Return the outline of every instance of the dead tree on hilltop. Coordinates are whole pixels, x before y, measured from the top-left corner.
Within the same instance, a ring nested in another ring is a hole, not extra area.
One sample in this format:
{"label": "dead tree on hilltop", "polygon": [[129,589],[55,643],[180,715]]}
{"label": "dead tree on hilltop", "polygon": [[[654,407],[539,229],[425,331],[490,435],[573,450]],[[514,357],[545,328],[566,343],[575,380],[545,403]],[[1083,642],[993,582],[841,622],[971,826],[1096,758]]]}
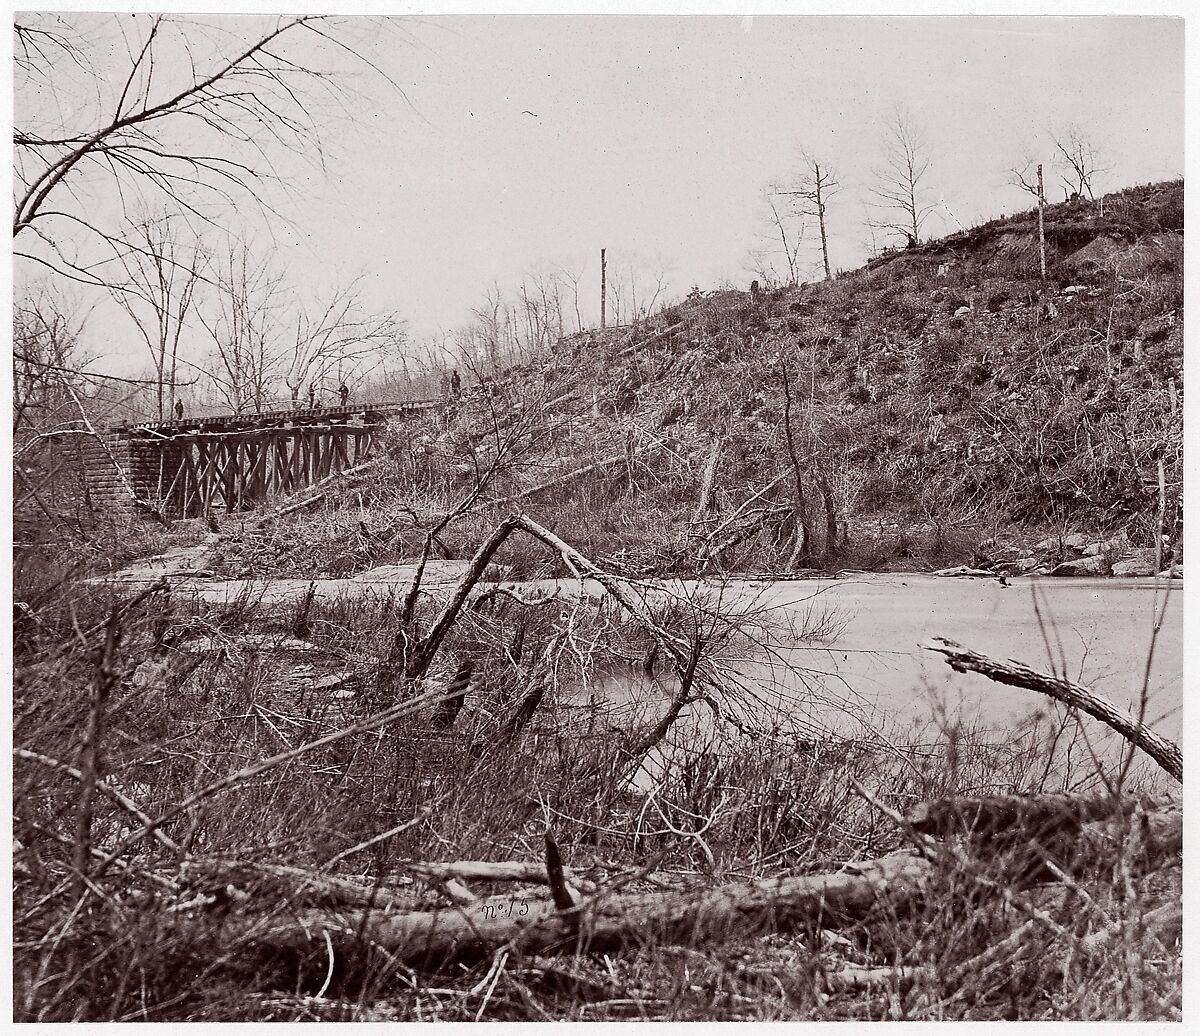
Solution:
{"label": "dead tree on hilltop", "polygon": [[766,229],[762,236],[768,243],[750,253],[755,272],[767,285],[778,284],[779,280],[772,261],[773,257],[782,255],[787,271],[786,284],[791,287],[799,283],[799,255],[805,235],[804,217],[794,204],[780,202],[790,193],[775,185],[769,185],[763,190],[764,218]]}
{"label": "dead tree on hilltop", "polygon": [[1038,162],[1036,166],[1036,182],[1029,172],[1029,167],[1031,163],[1027,161],[1021,169],[1014,168],[1010,171],[1014,185],[1033,196],[1037,204],[1040,269],[1041,280],[1045,283],[1047,276],[1044,223],[1045,196],[1042,163]]}
{"label": "dead tree on hilltop", "polygon": [[1073,123],[1061,129],[1051,131],[1050,138],[1057,153],[1061,180],[1068,191],[1081,197],[1086,193],[1089,200],[1094,202],[1093,181],[1096,174],[1105,170],[1098,165],[1099,150],[1080,127]]}
{"label": "dead tree on hilltop", "polygon": [[907,112],[898,108],[884,132],[884,163],[874,171],[875,184],[871,189],[878,215],[867,221],[871,229],[893,232],[914,244],[919,242],[923,225],[936,206],[925,200],[925,183],[930,166],[927,146],[923,133]]}
{"label": "dead tree on hilltop", "polygon": [[781,194],[799,199],[798,215],[817,218],[826,281],[832,279],[828,248],[827,221],[827,206],[832,197],[841,190],[838,175],[828,164],[823,164],[820,159],[807,152],[802,152],[803,170],[797,183],[790,190],[780,190]]}

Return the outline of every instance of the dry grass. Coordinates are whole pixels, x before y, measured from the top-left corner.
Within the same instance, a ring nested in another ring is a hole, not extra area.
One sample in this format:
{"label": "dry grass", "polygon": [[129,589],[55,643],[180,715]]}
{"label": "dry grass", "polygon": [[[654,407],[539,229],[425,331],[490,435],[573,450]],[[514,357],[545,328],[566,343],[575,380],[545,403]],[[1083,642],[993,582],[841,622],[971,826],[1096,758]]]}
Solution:
{"label": "dry grass", "polygon": [[[632,888],[692,888],[787,872],[822,871],[904,847],[905,833],[853,790],[853,781],[900,811],[929,797],[994,790],[1055,790],[1064,779],[1053,758],[1053,732],[1038,727],[998,744],[971,730],[908,732],[863,743],[800,732],[783,722],[695,756],[646,794],[628,788],[626,747],[644,729],[599,707],[572,707],[564,693],[584,680],[642,664],[651,645],[643,632],[611,610],[552,601],[535,607],[483,608],[467,613],[422,687],[409,689],[412,711],[395,722],[343,738],[225,787],[161,826],[168,844],[140,839],[78,893],[73,865],[81,782],[29,755],[15,760],[15,1012],[22,1020],[413,1020],[1178,1018],[1181,982],[1179,947],[1133,928],[1096,957],[1073,951],[1077,938],[1179,896],[1178,867],[1144,877],[1113,867],[1073,883],[1013,890],[1016,901],[985,892],[981,879],[1011,885],[1005,858],[948,869],[925,900],[904,913],[883,911],[841,933],[847,942],[831,948],[815,930],[741,939],[699,951],[646,943],[614,956],[544,959],[505,954],[452,972],[417,973],[368,948],[332,970],[319,940],[304,959],[263,959],[222,926],[231,918],[287,919],[313,895],[274,886],[261,869],[234,883],[203,883],[183,858],[322,869],[427,905],[446,903],[439,888],[405,876],[406,861],[541,860],[543,830],[552,829],[570,867],[595,883],[633,881]],[[167,604],[160,595],[125,615],[103,727],[100,779],[154,817],[230,773],[350,726],[383,703],[371,691],[395,633],[394,604],[321,601],[266,615],[250,599],[222,609]],[[20,593],[39,602],[37,628],[17,650],[14,735],[16,747],[75,765],[89,714],[99,634],[74,635],[104,622],[109,603],[49,577]],[[690,598],[656,606],[656,622],[686,637],[702,618],[718,659],[782,637],[830,635],[838,617],[816,610],[797,631],[764,612],[714,619],[714,600]],[[856,992],[829,987],[840,960],[923,969],[920,982]],[[91,804],[94,854],[106,855],[139,823],[102,789]],[[501,746],[495,736],[540,664],[551,692],[521,737]],[[438,692],[467,659],[476,674],[463,710],[449,731],[430,727]],[[990,962],[980,957],[1029,920],[1021,906],[1041,909],[1051,919]],[[418,607],[417,626],[428,623],[433,601]],[[328,673],[344,682],[317,689]]]}

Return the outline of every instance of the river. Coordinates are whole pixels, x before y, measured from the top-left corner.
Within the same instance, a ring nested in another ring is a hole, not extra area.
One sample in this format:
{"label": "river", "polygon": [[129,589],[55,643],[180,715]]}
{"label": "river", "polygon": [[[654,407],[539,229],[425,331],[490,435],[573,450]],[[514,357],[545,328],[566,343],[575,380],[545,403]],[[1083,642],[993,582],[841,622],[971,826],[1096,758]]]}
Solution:
{"label": "river", "polygon": [[[789,644],[786,638],[771,640],[770,651],[745,650],[723,663],[731,677],[756,689],[762,710],[785,709],[791,714],[856,736],[882,729],[901,729],[941,714],[1002,734],[1049,704],[1040,695],[951,670],[940,656],[919,647],[928,637],[942,636],[994,657],[1016,659],[1036,669],[1064,674],[1136,714],[1152,644],[1154,657],[1147,684],[1146,721],[1165,736],[1179,740],[1182,726],[1182,582],[1149,579],[1017,578],[1005,587],[994,579],[942,578],[923,575],[863,573],[796,581],[735,580],[724,584],[670,581],[659,585],[665,594],[719,593],[726,605],[766,613],[787,624],[824,619],[834,630],[825,639]],[[241,581],[173,579],[176,591],[218,604],[248,592],[268,606],[296,599],[312,584],[319,598],[402,594],[411,576],[408,566],[391,566],[350,579]],[[601,701],[645,715],[670,693],[670,687],[648,683],[640,674],[609,671],[568,692],[568,701]],[[521,586],[522,592],[557,587],[566,597],[602,595],[595,583],[544,580]],[[431,574],[444,588],[457,578],[463,563],[443,562]]]}

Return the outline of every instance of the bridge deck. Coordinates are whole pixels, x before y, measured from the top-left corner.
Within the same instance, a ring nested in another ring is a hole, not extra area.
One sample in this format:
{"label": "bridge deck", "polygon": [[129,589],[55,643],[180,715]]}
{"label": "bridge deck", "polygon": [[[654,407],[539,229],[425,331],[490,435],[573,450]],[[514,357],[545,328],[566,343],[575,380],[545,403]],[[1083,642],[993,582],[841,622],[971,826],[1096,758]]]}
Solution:
{"label": "bridge deck", "polygon": [[285,426],[300,426],[326,423],[345,424],[359,417],[364,425],[381,423],[390,414],[436,409],[445,405],[446,400],[434,399],[352,404],[333,406],[302,407],[267,411],[261,413],[202,415],[167,421],[129,423],[114,427],[113,431],[167,438],[205,430],[219,430],[227,432],[248,431]]}

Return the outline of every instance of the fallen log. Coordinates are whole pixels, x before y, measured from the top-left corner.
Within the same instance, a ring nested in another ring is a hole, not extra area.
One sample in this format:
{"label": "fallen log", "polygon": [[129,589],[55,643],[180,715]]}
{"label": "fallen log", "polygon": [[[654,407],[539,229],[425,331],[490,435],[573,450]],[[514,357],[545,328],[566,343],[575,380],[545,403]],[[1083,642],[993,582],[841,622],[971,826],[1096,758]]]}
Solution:
{"label": "fallen log", "polygon": [[997,574],[993,570],[976,568],[964,565],[953,567],[935,571],[931,574],[936,577],[962,577],[995,579]]}
{"label": "fallen log", "polygon": [[[489,502],[495,506],[501,506],[532,497],[567,484],[595,471],[603,471],[629,459],[630,455],[624,452],[565,473],[551,480],[520,491],[512,495]],[[633,456],[640,456],[645,450],[634,451]]]}
{"label": "fallen log", "polygon": [[916,830],[941,838],[964,833],[986,836],[1020,827],[1032,830],[1072,819],[1078,827],[1088,822],[1129,815],[1140,804],[1150,812],[1180,809],[1178,800],[1170,798],[1090,796],[1064,793],[1048,793],[1037,795],[1000,794],[980,797],[948,797],[919,803],[905,814],[905,818]]}
{"label": "fallen log", "polygon": [[886,967],[870,967],[854,965],[847,965],[837,970],[826,972],[822,979],[824,990],[828,993],[862,992],[890,986],[904,991],[919,981],[932,981],[935,977],[932,969],[912,966]]}
{"label": "fallen log", "polygon": [[616,355],[618,359],[645,347],[660,338],[684,328],[685,321],[681,321],[662,329],[634,342],[623,348]]}
{"label": "fallen log", "polygon": [[1122,922],[1114,922],[1105,928],[1090,934],[1081,941],[1081,951],[1094,956],[1109,949],[1121,939],[1127,938],[1131,929],[1139,929],[1159,939],[1165,947],[1182,938],[1183,916],[1182,902],[1169,902],[1141,916]]}
{"label": "fallen log", "polygon": [[269,521],[278,519],[323,501],[326,497],[326,491],[322,491],[316,494],[273,511],[259,522],[259,528],[264,527]]}
{"label": "fallen log", "polygon": [[[508,882],[534,884],[550,884],[547,870],[539,864],[516,861],[493,862],[485,861],[460,861],[448,863],[404,863],[396,865],[401,869],[416,876],[438,881],[454,880],[463,881]],[[588,892],[595,892],[596,885],[578,876],[569,867],[563,866],[562,871],[564,880],[569,884]]]}
{"label": "fallen log", "polygon": [[933,871],[933,864],[914,854],[900,854],[846,866],[836,873],[780,877],[695,891],[671,893],[601,894],[565,911],[546,900],[521,900],[515,909],[496,909],[494,899],[459,907],[388,915],[380,911],[353,911],[338,917],[308,911],[288,920],[230,919],[221,937],[240,938],[248,950],[268,957],[298,959],[323,946],[326,935],[335,956],[354,954],[366,941],[384,950],[396,960],[424,967],[442,967],[454,961],[480,961],[503,947],[522,954],[593,953],[646,944],[698,945],[810,925],[844,924],[868,915],[879,906],[892,911],[917,899]]}
{"label": "fallen log", "polygon": [[401,891],[381,885],[372,885],[341,876],[320,873],[290,866],[219,858],[189,858],[182,865],[182,882],[185,886],[202,892],[208,889],[223,889],[231,885],[257,898],[267,895],[280,901],[299,902],[331,908],[338,907],[374,908],[380,910],[411,910],[418,898],[411,892]]}
{"label": "fallen log", "polygon": [[[254,892],[276,889],[289,914],[227,913],[213,918],[215,938],[236,940],[252,958],[326,969],[337,959],[350,966],[368,945],[385,951],[394,961],[429,969],[482,961],[501,951],[537,956],[607,952],[658,944],[692,947],[801,928],[822,932],[917,906],[940,864],[918,853],[901,853],[814,875],[786,875],[714,888],[626,894],[584,883],[563,866],[557,847],[548,837],[546,864],[510,862],[401,863],[398,868],[442,888],[454,905],[437,909],[418,909],[403,893],[288,867],[198,860],[186,866],[223,881],[245,866]],[[1119,852],[1157,867],[1178,862],[1182,841],[1182,811],[1148,798],[1118,800],[1067,795],[997,796],[968,799],[940,799],[910,810],[908,823],[918,831],[947,836],[1027,837],[1031,825],[1050,823],[1065,859],[1073,852],[1077,872],[1117,858]],[[847,962],[826,973],[826,991],[858,991],[884,985],[906,986],[927,976],[924,970]],[[955,982],[996,959],[1020,957],[1028,935],[1045,920],[1036,917],[955,972]],[[477,897],[461,883],[467,880],[550,884],[552,897],[520,889],[506,895]],[[1146,930],[1174,932],[1180,919],[1177,904],[1168,904],[1143,918]],[[1113,926],[1073,943],[1088,955],[1101,951],[1125,929]],[[1001,861],[1011,881],[1019,881],[1015,868]],[[1065,938],[1068,931],[1051,922],[1050,929]],[[330,907],[354,908],[332,915]]]}
{"label": "fallen log", "polygon": [[958,672],[976,672],[996,682],[1039,692],[1102,721],[1149,755],[1173,777],[1182,784],[1183,768],[1182,754],[1178,745],[1154,731],[1134,717],[1082,685],[1040,673],[1014,660],[1001,661],[973,651],[945,638],[935,637],[925,643],[923,648],[945,655],[947,664]]}
{"label": "fallen log", "polygon": [[[1129,852],[1129,864],[1141,873],[1176,863],[1182,850],[1183,814],[1179,804],[1144,798],[1049,794],[1034,796],[998,795],[975,798],[947,798],[921,803],[908,812],[905,818],[916,831],[942,838],[965,834],[977,856],[994,858],[1004,853],[1027,860],[1030,872],[1036,875],[1046,859],[1065,871],[1076,874],[1114,864],[1122,853]],[[1016,859],[1005,861],[1010,874],[1017,875]]]}
{"label": "fallen log", "polygon": [[[270,522],[322,501],[327,496],[327,488],[313,495],[307,496],[303,499],[277,507],[263,515],[258,522],[258,528],[263,528]],[[365,472],[379,465],[381,458],[373,457],[362,463],[333,473],[307,487],[303,492],[309,493],[323,486],[327,486],[339,479]]]}

